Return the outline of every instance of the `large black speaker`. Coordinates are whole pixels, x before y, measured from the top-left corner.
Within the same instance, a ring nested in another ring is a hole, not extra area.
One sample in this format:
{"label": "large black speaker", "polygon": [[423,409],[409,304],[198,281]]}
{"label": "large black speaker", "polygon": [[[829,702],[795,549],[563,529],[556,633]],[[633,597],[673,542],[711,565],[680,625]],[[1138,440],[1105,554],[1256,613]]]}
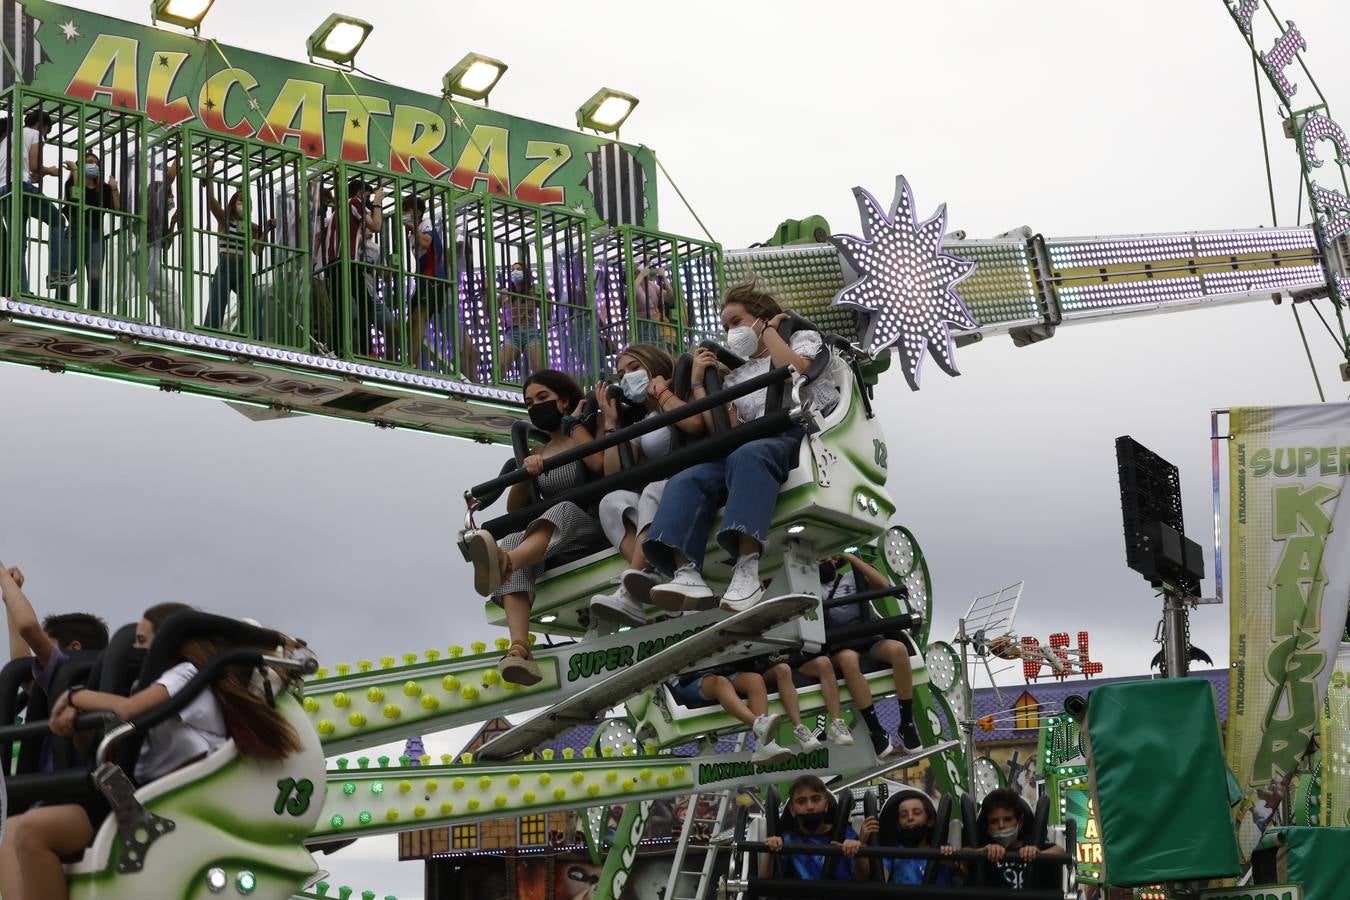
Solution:
{"label": "large black speaker", "polygon": [[1155,587],[1167,585],[1190,597],[1198,596],[1204,572],[1203,554],[1199,545],[1185,537],[1179,474],[1176,467],[1128,436],[1116,439],[1116,446],[1127,566],[1143,575]]}

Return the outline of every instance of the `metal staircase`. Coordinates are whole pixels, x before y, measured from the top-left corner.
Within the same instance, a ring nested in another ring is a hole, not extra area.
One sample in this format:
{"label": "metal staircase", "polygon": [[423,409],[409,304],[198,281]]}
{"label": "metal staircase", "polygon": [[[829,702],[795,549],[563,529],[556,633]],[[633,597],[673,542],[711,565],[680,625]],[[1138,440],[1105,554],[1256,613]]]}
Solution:
{"label": "metal staircase", "polygon": [[[728,820],[728,814],[734,801],[735,789],[729,789],[724,791],[695,793],[689,795],[686,815],[671,867],[671,872],[662,896],[667,900],[701,900],[709,896],[708,889],[712,882],[720,845],[714,842],[718,832]],[[708,841],[700,866],[692,868],[685,867],[691,836],[699,830],[698,825],[707,825]],[[700,802],[702,798],[716,798],[716,813],[711,817],[698,817]],[[747,733],[742,731],[735,738],[734,753],[744,749]]]}

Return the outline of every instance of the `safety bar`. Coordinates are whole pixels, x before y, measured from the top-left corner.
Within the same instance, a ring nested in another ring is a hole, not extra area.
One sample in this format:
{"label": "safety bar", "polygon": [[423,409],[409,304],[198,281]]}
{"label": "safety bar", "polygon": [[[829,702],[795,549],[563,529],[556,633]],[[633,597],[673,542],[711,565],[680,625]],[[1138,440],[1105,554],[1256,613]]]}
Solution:
{"label": "safety bar", "polygon": [[647,459],[628,470],[581,484],[558,495],[488,521],[482,526],[498,538],[522,529],[531,521],[556,504],[566,501],[585,507],[613,490],[636,489],[645,484],[671,476],[695,464],[712,459],[723,458],[736,448],[752,441],[781,434],[796,424],[793,411],[779,410],[734,428],[727,432],[703,438],[692,444],[661,457]]}
{"label": "safety bar", "polygon": [[[927,847],[874,847],[865,845],[858,850],[857,857],[865,858],[895,859],[899,858],[938,859],[957,861],[984,861],[988,859],[985,851],[971,848],[955,849],[949,854],[943,854],[939,848]],[[737,844],[737,849],[746,852],[823,856],[839,856],[843,854],[842,846],[834,844],[826,845],[785,843],[779,851],[772,851],[766,843],[746,841]],[[1041,851],[1036,858],[1036,862],[1056,865],[1062,867],[1076,865],[1076,860],[1067,853],[1060,851]]]}
{"label": "safety bar", "polygon": [[922,625],[922,615],[905,613],[896,616],[856,623],[831,630],[828,637],[829,645],[838,646],[864,636],[874,636],[878,639],[884,638],[886,632],[897,630],[908,630]]}
{"label": "safety bar", "polygon": [[[14,725],[0,727],[0,742],[9,742],[47,736],[51,734],[48,718]],[[80,713],[75,719],[75,730],[86,730],[104,727],[119,721],[114,714],[104,711]],[[7,783],[15,778],[24,776],[8,776]]]}
{"label": "safety bar", "polygon": [[908,599],[909,595],[908,589],[903,585],[896,585],[882,588],[872,589],[866,591],[830,598],[823,601],[823,608],[835,608],[860,603],[864,603],[887,597],[894,597],[904,600]]}
{"label": "safety bar", "polygon": [[[780,367],[699,400],[691,401],[677,409],[649,417],[636,424],[549,457],[544,460],[544,470],[549,471],[580,460],[585,457],[671,425],[677,422],[788,379],[793,371],[787,367]],[[465,492],[465,501],[471,507],[475,509],[480,498],[534,477],[523,469],[518,469],[473,487]]]}

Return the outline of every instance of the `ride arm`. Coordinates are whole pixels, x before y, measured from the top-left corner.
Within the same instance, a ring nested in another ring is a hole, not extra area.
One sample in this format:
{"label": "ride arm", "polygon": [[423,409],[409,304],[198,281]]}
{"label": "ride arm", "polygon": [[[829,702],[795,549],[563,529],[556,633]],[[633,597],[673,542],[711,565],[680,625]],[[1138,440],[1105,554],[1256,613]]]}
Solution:
{"label": "ride arm", "polygon": [[27,656],[30,650],[40,665],[46,666],[56,646],[44,631],[33,607],[9,569],[0,561],[0,589],[6,609],[10,642],[11,659]]}

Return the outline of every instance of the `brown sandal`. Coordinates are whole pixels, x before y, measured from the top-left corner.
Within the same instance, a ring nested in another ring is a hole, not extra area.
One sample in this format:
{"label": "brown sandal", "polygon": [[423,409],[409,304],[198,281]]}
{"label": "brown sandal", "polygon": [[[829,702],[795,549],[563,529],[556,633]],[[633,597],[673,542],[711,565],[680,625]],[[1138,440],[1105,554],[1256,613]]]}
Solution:
{"label": "brown sandal", "polygon": [[476,592],[485,597],[491,597],[502,584],[502,570],[501,553],[495,540],[489,532],[480,529],[469,534],[466,541],[469,556],[474,572],[474,587]]}
{"label": "brown sandal", "polygon": [[517,685],[530,686],[539,683],[542,679],[542,673],[527,645],[521,641],[512,641],[509,649],[499,662],[497,668],[503,680]]}

